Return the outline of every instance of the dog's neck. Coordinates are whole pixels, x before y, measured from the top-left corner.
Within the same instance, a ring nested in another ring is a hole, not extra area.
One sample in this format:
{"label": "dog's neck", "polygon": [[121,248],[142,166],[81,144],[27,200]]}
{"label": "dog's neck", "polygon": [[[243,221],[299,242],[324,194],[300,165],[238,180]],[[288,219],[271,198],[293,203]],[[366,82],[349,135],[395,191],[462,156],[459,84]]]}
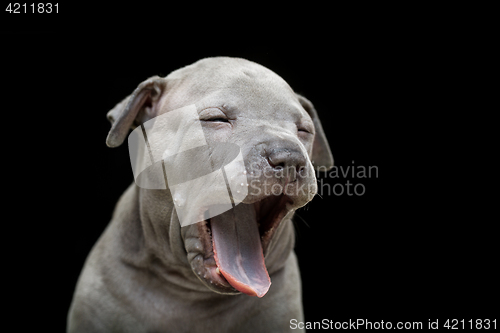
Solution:
{"label": "dog's neck", "polygon": [[[175,285],[178,290],[196,291],[214,293],[201,283],[193,272],[187,258],[181,227],[176,215],[174,205],[167,201],[160,213],[149,211],[147,201],[140,197],[148,190],[141,189],[133,183],[127,190],[119,201],[115,213],[114,220],[119,223],[118,244],[121,261],[131,268],[146,274],[153,274],[166,283]],[[286,260],[293,250],[295,239],[294,228],[290,215],[288,219],[282,221],[270,245],[270,250],[266,257],[266,266],[271,277],[285,266]]]}

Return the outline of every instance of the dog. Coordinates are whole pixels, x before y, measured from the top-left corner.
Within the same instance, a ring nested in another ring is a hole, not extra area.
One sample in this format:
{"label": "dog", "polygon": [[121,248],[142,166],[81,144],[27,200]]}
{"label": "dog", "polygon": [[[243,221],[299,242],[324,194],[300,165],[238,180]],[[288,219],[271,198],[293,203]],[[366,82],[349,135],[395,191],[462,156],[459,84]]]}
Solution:
{"label": "dog", "polygon": [[[294,229],[291,220],[295,211],[313,199],[317,191],[317,181],[313,169],[329,170],[333,165],[333,157],[313,103],[295,92],[281,77],[263,66],[241,58],[216,57],[204,59],[175,71],[163,78],[156,76],[141,82],[133,93],[106,114],[112,125],[106,141],[109,147],[121,146],[131,129],[146,134],[145,125],[163,117],[170,119],[166,123],[181,121],[194,113],[196,119],[190,123],[202,134],[210,157],[218,155],[222,161],[213,170],[225,170],[217,184],[229,194],[230,206],[201,218],[197,215],[185,225],[181,223],[181,212],[198,212],[190,197],[200,194],[206,200],[218,201],[219,195],[211,195],[213,186],[202,182],[200,187],[173,191],[172,177],[168,177],[167,157],[160,154],[159,174],[165,178],[165,184],[157,188],[145,188],[132,183],[118,201],[110,222],[88,256],[78,281],[68,315],[67,331],[71,333],[84,332],[204,332],[212,330],[219,332],[289,332],[291,319],[303,321],[300,274],[294,248]],[[156,142],[170,149],[194,137],[187,129],[178,126],[175,140],[156,135]],[[194,149],[178,175],[195,172],[200,179],[204,163],[197,161],[201,149]],[[222,149],[216,154],[212,147],[235,147],[240,162],[233,169],[223,168],[228,162]],[[230,183],[231,173],[238,173],[238,184]],[[167,137],[172,129],[166,128],[162,133]],[[245,195],[238,197],[237,185]]]}

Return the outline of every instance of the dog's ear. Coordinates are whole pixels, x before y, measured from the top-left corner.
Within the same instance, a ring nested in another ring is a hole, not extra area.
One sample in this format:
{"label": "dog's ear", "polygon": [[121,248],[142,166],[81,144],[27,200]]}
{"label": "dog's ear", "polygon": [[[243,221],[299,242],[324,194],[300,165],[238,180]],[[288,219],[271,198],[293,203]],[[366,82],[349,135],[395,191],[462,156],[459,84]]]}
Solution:
{"label": "dog's ear", "polygon": [[334,163],[333,157],[327,140],[322,127],[321,122],[313,105],[309,100],[302,96],[296,93],[298,99],[302,106],[308,113],[311,117],[313,121],[315,128],[315,135],[311,159],[313,165],[317,170],[324,171],[330,170],[333,167]]}
{"label": "dog's ear", "polygon": [[107,136],[106,143],[109,147],[117,147],[121,145],[127,136],[129,129],[134,128],[149,119],[153,118],[156,111],[156,104],[166,87],[166,79],[155,76],[146,80],[139,84],[132,94],[119,103],[111,110],[107,114],[107,119],[111,122],[112,126]]}

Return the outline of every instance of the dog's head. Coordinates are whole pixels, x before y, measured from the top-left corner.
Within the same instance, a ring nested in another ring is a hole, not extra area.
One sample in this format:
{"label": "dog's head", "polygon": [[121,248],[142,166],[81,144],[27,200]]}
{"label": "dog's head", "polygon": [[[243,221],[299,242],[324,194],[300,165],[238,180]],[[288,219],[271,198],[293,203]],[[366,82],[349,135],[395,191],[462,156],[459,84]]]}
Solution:
{"label": "dog's head", "polygon": [[[150,191],[148,209],[153,210],[166,206],[158,200],[170,202],[176,206],[178,218],[194,214],[196,223],[183,227],[180,233],[189,264],[199,279],[212,290],[222,293],[242,292],[261,297],[268,291],[270,280],[264,261],[273,250],[281,250],[277,240],[284,221],[290,218],[294,211],[313,199],[317,189],[314,167],[327,170],[333,166],[333,159],[318,116],[311,102],[294,92],[283,79],[265,67],[243,59],[221,57],[204,59],[173,72],[165,78],[153,77],[141,83],[133,93],[107,114],[112,126],[107,139],[108,146],[115,147],[123,143],[130,128],[140,127],[145,136],[162,147],[158,156],[169,191]],[[182,187],[176,179],[186,180],[203,177],[207,177],[193,192],[194,182]],[[179,153],[179,145],[190,148],[188,157]],[[207,191],[202,202],[192,200],[201,191]],[[185,126],[177,125],[185,121],[188,113],[195,122]],[[199,131],[204,146],[192,144]],[[203,171],[207,163],[214,171],[210,177]],[[150,124],[161,118],[166,124],[162,126]],[[217,210],[212,207],[222,207],[223,200],[230,207]],[[281,251],[290,251],[290,244],[284,244]],[[183,160],[183,169],[168,166],[179,164]],[[146,130],[155,126],[157,130],[152,134]],[[172,148],[171,154],[161,153]],[[165,223],[159,218],[155,223]],[[153,159],[154,150],[149,150]],[[216,186],[222,191],[213,191]]]}

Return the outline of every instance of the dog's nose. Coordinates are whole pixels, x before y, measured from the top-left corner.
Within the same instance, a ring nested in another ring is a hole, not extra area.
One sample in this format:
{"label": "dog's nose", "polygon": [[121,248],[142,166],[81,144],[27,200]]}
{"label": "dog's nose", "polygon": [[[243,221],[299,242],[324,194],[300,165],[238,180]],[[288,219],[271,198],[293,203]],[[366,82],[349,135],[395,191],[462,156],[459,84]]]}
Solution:
{"label": "dog's nose", "polygon": [[304,176],[306,171],[306,160],[302,153],[298,151],[285,148],[279,149],[272,149],[268,157],[269,164],[274,170],[278,172],[284,176],[288,177],[290,182],[297,180],[297,175]]}

